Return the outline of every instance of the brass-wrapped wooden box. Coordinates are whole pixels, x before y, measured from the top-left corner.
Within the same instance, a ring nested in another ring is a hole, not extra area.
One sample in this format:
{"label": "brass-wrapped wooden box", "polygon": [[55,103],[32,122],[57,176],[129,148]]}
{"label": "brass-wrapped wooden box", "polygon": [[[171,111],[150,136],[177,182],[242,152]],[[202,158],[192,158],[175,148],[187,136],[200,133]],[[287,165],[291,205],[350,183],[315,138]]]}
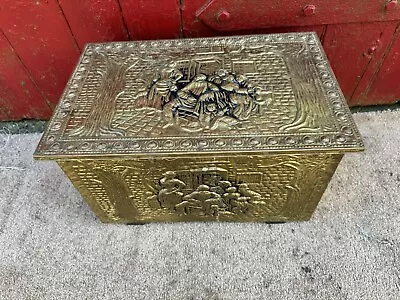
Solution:
{"label": "brass-wrapped wooden box", "polygon": [[286,34],[99,44],[89,44],[85,49],[35,153],[37,159],[55,159],[101,220],[107,222],[140,223],[158,221],[290,221],[309,219],[344,153],[363,150],[363,143],[318,39],[314,33],[292,33]]}

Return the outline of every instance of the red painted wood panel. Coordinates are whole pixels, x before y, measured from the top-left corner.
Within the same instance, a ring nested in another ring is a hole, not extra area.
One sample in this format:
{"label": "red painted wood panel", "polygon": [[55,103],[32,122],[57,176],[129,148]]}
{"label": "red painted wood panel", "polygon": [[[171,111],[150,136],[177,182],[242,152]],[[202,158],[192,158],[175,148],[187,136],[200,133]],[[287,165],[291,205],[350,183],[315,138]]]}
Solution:
{"label": "red painted wood panel", "polygon": [[322,38],[325,32],[326,25],[321,25],[319,26],[315,26],[293,27],[278,27],[262,29],[254,30],[247,30],[236,32],[231,33],[233,34],[266,34],[279,33],[300,32],[316,32],[320,39]]}
{"label": "red painted wood panel", "polygon": [[321,38],[325,30],[325,25],[313,26],[285,27],[261,28],[254,29],[248,30],[244,30],[239,28],[233,31],[229,32],[225,32],[221,33],[209,27],[196,17],[196,11],[204,4],[205,0],[194,0],[190,1],[183,1],[182,11],[183,31],[185,37],[200,37],[224,35],[252,34],[284,33],[289,32],[306,32],[315,31]]}
{"label": "red painted wood panel", "polygon": [[[254,26],[252,27],[256,29],[247,29],[238,27],[228,32],[220,32],[210,27],[197,18],[197,11],[204,5],[205,1],[203,0],[194,0],[190,1],[184,1],[182,7],[182,12],[183,32],[185,37],[200,37],[224,35],[253,34],[281,33],[292,32],[304,32],[315,31],[321,37],[323,34],[326,26],[322,25],[311,26],[285,27],[280,26],[269,28],[265,28]],[[254,21],[249,21],[250,24]]]}
{"label": "red painted wood panel", "polygon": [[182,7],[181,5],[182,15],[182,25],[183,33],[185,37],[205,37],[214,36],[218,35],[217,32],[207,25],[204,22],[197,18],[196,12],[204,6],[208,2],[204,0],[188,0],[186,1],[182,1]]}
{"label": "red painted wood panel", "polygon": [[350,105],[355,105],[350,100],[357,86],[362,80],[369,81],[380,60],[391,40],[396,27],[396,22],[381,22],[377,23],[354,24],[348,24],[328,25],[325,35],[323,43],[325,51],[344,94]]}
{"label": "red painted wood panel", "polygon": [[373,78],[362,85],[361,84],[357,90],[351,103],[355,105],[365,105],[388,104],[400,101],[400,26],[398,26],[394,41],[391,45],[385,60],[377,73],[373,74]]}
{"label": "red painted wood panel", "polygon": [[59,3],[62,9],[80,49],[83,49],[86,43],[95,42],[120,41],[127,40],[128,36],[121,13],[121,12],[118,0],[59,0]]}
{"label": "red painted wood panel", "polygon": [[42,119],[49,118],[51,114],[51,110],[42,96],[34,84],[31,80],[22,63],[1,31],[0,32],[0,115],[0,120],[10,120],[24,118],[33,118]]}
{"label": "red painted wood panel", "polygon": [[177,0],[127,0],[119,0],[123,13],[124,18],[126,23],[132,40],[160,39],[177,38],[181,37],[180,0]]}
{"label": "red painted wood panel", "polygon": [[29,71],[33,79],[50,103],[56,104],[79,56],[79,52],[69,29],[68,25],[56,0],[27,0],[23,1],[7,0],[0,1],[0,25],[5,35]]}
{"label": "red painted wood panel", "polygon": [[230,31],[234,31],[240,29],[249,29],[290,26],[306,26],[326,24],[354,23],[395,20],[400,18],[400,8],[395,6],[391,10],[386,8],[387,0],[355,0],[351,1],[303,0],[293,0],[289,1],[275,0],[212,0],[207,2],[203,0],[203,4],[198,6],[196,13],[197,17],[211,28],[221,32]]}

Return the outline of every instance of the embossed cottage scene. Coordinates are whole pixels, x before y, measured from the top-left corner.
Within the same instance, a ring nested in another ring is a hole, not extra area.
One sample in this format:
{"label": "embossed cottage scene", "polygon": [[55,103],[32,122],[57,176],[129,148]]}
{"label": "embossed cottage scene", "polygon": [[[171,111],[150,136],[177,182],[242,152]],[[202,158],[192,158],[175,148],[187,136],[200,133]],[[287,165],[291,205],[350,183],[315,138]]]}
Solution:
{"label": "embossed cottage scene", "polygon": [[[71,115],[66,128],[66,135],[71,137],[84,136],[110,137],[115,136],[189,136],[194,133],[210,136],[227,133],[238,134],[252,129],[255,134],[281,133],[297,131],[308,132],[324,131],[328,132],[334,130],[335,126],[332,115],[320,105],[320,96],[323,92],[323,82],[317,77],[312,77],[313,70],[296,68],[298,60],[307,61],[309,52],[304,50],[304,43],[278,44],[268,47],[257,45],[244,45],[239,43],[199,47],[193,52],[189,45],[181,45],[189,54],[183,59],[170,48],[165,54],[159,49],[153,52],[151,48],[136,51],[125,57],[120,55],[118,59],[102,48],[91,50],[94,60],[92,68],[87,75],[86,84],[82,89],[75,105],[88,115]],[[91,89],[92,83],[101,85],[95,89]]]}
{"label": "embossed cottage scene", "polygon": [[[206,216],[211,216],[218,218],[220,214],[243,214],[249,210],[254,210],[257,205],[265,205],[265,201],[261,201],[261,195],[249,188],[248,184],[244,183],[236,183],[228,179],[228,171],[222,168],[214,167],[179,172],[169,171],[165,172],[163,177],[157,184],[158,194],[148,198],[148,201],[158,201],[159,206],[175,211],[180,214]],[[183,179],[178,179],[178,176]]]}

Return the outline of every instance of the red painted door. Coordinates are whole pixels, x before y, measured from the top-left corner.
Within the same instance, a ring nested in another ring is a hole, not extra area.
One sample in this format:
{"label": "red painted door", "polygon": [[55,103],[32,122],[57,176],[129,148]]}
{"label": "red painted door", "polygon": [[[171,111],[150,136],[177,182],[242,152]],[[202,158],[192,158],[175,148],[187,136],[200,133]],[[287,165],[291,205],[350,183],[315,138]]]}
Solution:
{"label": "red painted door", "polygon": [[[245,29],[252,29],[265,27],[298,26],[305,26],[325,24],[362,23],[366,22],[396,20],[400,18],[400,10],[389,10],[385,8],[386,0],[361,0],[345,1],[307,0],[294,0],[290,1],[272,0],[212,0],[196,12],[197,17],[210,27],[220,31],[231,31],[239,27]],[[221,20],[221,14],[229,14],[229,18],[226,17]]]}

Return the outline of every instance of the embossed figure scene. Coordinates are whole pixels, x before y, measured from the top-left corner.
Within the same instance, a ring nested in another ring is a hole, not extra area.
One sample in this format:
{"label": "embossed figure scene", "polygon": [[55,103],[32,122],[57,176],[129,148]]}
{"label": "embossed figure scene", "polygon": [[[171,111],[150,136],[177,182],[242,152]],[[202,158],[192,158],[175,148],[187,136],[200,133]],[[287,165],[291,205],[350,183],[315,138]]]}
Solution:
{"label": "embossed figure scene", "polygon": [[315,76],[316,72],[309,59],[310,54],[304,43],[286,43],[263,46],[251,43],[245,46],[232,44],[191,48],[187,45],[182,45],[181,49],[170,48],[160,49],[147,49],[118,57],[101,50],[94,52],[93,64],[74,106],[88,115],[72,115],[66,127],[66,136],[77,137],[91,136],[100,137],[127,137],[142,136],[146,137],[169,136],[214,136],[222,134],[261,134],[303,132],[331,132],[336,130],[333,116],[323,103],[324,99],[323,82]]}
{"label": "embossed figure scene", "polygon": [[227,179],[228,171],[221,168],[204,168],[206,169],[191,170],[190,175],[186,173],[177,174],[177,172],[171,171],[167,171],[162,179],[157,183],[158,189],[157,195],[150,196],[147,201],[158,201],[160,207],[168,209],[181,215],[196,216],[208,216],[218,219],[220,215],[239,215],[249,213],[253,213],[258,207],[266,204],[262,199],[260,194],[250,189],[247,183],[236,183]]}
{"label": "embossed figure scene", "polygon": [[[195,74],[193,77],[187,74],[192,66],[190,64],[188,69],[178,69],[175,65],[171,65],[167,68],[163,69],[158,77],[153,81],[149,90],[146,96],[145,106],[162,110],[162,121],[165,123],[164,128],[173,127],[178,130],[189,131],[200,131],[204,129],[208,129],[212,130],[225,128],[230,129],[234,126],[240,124],[240,121],[248,120],[252,114],[260,114],[261,106],[267,104],[268,97],[268,93],[261,88],[253,85],[245,75],[237,75],[224,69],[220,69],[214,73],[207,75],[203,73]],[[191,78],[187,81],[185,77]]]}

